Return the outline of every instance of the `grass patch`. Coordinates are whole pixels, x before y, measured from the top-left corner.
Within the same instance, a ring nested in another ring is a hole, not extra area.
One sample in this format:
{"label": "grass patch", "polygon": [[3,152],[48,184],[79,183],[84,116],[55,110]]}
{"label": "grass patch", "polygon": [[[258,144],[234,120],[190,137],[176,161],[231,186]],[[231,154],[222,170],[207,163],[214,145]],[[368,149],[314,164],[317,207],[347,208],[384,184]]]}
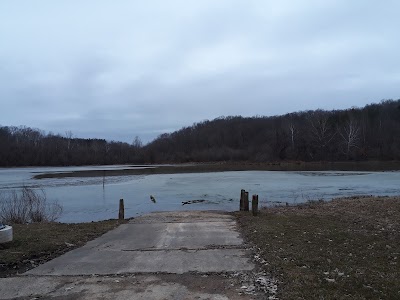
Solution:
{"label": "grass patch", "polygon": [[14,238],[12,242],[0,244],[0,277],[5,277],[24,272],[34,267],[75,248],[82,246],[87,242],[115,228],[124,221],[111,220],[97,222],[72,224],[60,223],[43,223],[21,224],[13,224],[13,230]]}
{"label": "grass patch", "polygon": [[258,217],[253,217],[248,213],[241,212],[236,214],[245,238],[259,249],[259,253],[266,262],[262,267],[279,280],[278,293],[279,299],[400,299],[400,197],[376,197],[354,198],[337,199],[329,202],[316,202],[290,207],[276,207],[263,210]]}

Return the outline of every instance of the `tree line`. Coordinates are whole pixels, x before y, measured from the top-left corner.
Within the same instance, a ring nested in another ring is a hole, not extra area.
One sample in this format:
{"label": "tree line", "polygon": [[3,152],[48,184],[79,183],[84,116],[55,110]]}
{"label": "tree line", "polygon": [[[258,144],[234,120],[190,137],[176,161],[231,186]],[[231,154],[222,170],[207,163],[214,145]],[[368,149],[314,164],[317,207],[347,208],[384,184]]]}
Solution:
{"label": "tree line", "polygon": [[207,120],[179,130],[173,133],[161,135],[145,147],[148,160],[154,162],[247,161],[263,162],[288,160],[311,161],[373,160],[400,160],[400,100],[387,100],[377,104],[371,104],[364,107],[330,111],[318,110],[297,112],[279,116],[265,117],[259,116],[246,118],[239,116],[220,117],[211,121]]}
{"label": "tree line", "polygon": [[141,152],[142,145],[139,138],[135,138],[134,142],[130,144],[122,142],[110,141],[110,142],[103,139],[91,139],[75,138],[71,132],[66,132],[63,136],[59,134],[47,133],[41,130],[23,126],[16,127],[12,126],[8,127],[4,126],[0,128],[0,166],[58,166],[81,165],[120,164],[131,162],[142,161]]}
{"label": "tree line", "polygon": [[63,135],[48,133],[27,127],[0,127],[0,166],[21,166],[36,165],[40,166],[139,163],[209,162],[226,161],[243,161],[264,162],[288,160],[305,161],[381,160],[400,160],[400,100],[386,100],[376,104],[371,104],[364,107],[330,111],[322,110],[304,111],[269,117],[264,116],[246,117],[236,116],[222,117],[197,123],[174,132],[162,134],[147,145],[143,145],[137,136],[131,144],[101,139],[89,139],[75,138],[71,132],[67,132]]}

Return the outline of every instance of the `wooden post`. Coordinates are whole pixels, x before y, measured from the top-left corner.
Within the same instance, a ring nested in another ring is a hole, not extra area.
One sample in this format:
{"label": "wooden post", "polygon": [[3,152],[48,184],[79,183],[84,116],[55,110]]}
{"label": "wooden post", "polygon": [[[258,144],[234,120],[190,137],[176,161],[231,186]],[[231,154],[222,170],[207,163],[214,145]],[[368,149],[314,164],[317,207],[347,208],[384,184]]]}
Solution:
{"label": "wooden post", "polygon": [[249,193],[247,192],[245,192],[244,205],[244,211],[249,211]]}
{"label": "wooden post", "polygon": [[240,211],[243,211],[244,210],[244,206],[245,190],[243,189],[241,190],[240,201]]}
{"label": "wooden post", "polygon": [[119,219],[122,220],[124,219],[124,200],[122,199],[120,199],[119,206]]}
{"label": "wooden post", "polygon": [[252,198],[252,210],[253,216],[257,216],[258,214],[258,195],[253,195]]}

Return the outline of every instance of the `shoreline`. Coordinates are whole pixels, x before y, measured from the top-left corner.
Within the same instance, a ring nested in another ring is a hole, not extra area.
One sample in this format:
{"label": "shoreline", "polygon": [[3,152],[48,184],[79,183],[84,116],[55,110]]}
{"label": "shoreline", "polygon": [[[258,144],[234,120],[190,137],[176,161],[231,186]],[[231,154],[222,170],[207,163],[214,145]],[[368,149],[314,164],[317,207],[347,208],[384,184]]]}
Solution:
{"label": "shoreline", "polygon": [[[368,171],[400,171],[400,161],[363,161],[361,162],[282,162],[260,163],[241,162],[233,163],[202,163],[169,165],[139,165],[146,168],[141,169],[134,169],[126,168],[110,170],[111,169],[95,170],[84,170],[65,172],[46,172],[32,176],[35,179],[56,178],[79,177],[101,177],[118,176],[141,175],[166,174],[193,173],[228,172],[229,171]],[[131,167],[136,165],[125,165]]]}
{"label": "shoreline", "polygon": [[[355,298],[395,298],[400,282],[397,276],[397,256],[400,250],[398,242],[400,221],[400,196],[392,197],[355,197],[337,198],[330,202],[312,201],[308,203],[291,206],[283,206],[261,209],[257,217],[252,216],[250,212],[233,212],[242,236],[254,251],[254,263],[277,283],[279,298],[286,299],[298,298],[313,299],[323,294],[327,299],[338,299],[351,295]],[[0,277],[9,277],[25,271],[83,245],[83,244],[127,221],[109,220],[101,222],[73,225],[54,223],[38,223],[27,225],[18,225],[19,232],[14,242],[0,247],[0,253],[2,257]],[[26,247],[29,242],[33,249]]]}

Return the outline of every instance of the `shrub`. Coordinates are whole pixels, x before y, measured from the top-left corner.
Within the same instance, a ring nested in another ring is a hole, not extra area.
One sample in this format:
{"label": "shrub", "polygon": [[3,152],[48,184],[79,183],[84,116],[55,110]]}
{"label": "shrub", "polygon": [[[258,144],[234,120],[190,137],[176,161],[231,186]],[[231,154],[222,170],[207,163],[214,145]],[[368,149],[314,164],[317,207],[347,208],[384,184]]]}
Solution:
{"label": "shrub", "polygon": [[42,190],[37,190],[28,187],[24,187],[19,191],[13,191],[8,193],[4,192],[0,195],[0,223],[19,224],[41,222],[53,222],[58,218],[59,218],[62,212],[62,206],[56,202],[48,202],[45,192]]}

